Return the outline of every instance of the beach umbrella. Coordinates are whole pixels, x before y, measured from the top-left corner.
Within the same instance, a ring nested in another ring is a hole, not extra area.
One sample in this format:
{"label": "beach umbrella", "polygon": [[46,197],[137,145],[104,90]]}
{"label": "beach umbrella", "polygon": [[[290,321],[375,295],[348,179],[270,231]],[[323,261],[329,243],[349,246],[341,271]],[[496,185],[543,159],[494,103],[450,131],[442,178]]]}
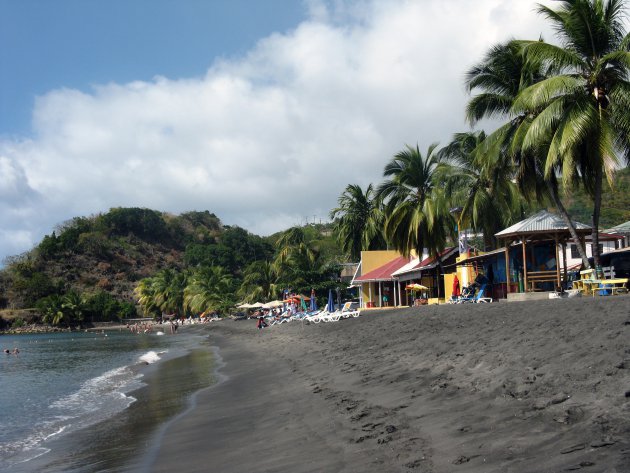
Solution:
{"label": "beach umbrella", "polygon": [[251,303],[250,308],[261,308],[265,305],[263,303],[257,302],[257,303],[252,304]]}
{"label": "beach umbrella", "polygon": [[333,298],[332,289],[329,289],[328,303],[327,304],[326,308],[327,312],[331,313],[335,311],[334,299]]}
{"label": "beach umbrella", "polygon": [[264,304],[262,307],[267,309],[279,307],[283,305],[283,301],[275,300]]}
{"label": "beach umbrella", "polygon": [[413,284],[407,285],[405,289],[407,290],[414,291],[424,290],[428,290],[429,288],[423,285],[419,284],[415,283],[417,284]]}
{"label": "beach umbrella", "polygon": [[239,305],[238,304],[237,308],[250,308],[253,307],[249,304],[247,303],[243,303]]}
{"label": "beach umbrella", "polygon": [[315,290],[314,289],[311,291],[310,310],[313,312],[317,310],[317,306],[315,294]]}

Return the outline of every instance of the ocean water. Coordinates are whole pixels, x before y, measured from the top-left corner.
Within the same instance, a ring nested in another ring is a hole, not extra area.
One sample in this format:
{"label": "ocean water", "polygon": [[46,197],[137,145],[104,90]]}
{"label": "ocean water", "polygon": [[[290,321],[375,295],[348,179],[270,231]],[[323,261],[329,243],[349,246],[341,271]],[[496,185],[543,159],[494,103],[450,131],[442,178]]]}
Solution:
{"label": "ocean water", "polygon": [[213,375],[212,353],[200,333],[182,331],[176,335],[134,334],[126,332],[109,331],[105,333],[72,333],[0,336],[0,349],[19,347],[19,355],[0,353],[0,471],[15,472],[73,471],[80,472],[105,471],[128,471],[132,462],[146,450],[163,424],[186,407],[187,400],[195,391],[211,384]]}

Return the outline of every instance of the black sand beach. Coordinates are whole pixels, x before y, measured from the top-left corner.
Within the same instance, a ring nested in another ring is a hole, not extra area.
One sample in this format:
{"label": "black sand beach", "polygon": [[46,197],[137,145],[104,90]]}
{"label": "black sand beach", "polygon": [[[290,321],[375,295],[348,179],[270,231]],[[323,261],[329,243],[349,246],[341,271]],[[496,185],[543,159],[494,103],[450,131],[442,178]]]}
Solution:
{"label": "black sand beach", "polygon": [[196,406],[167,427],[157,454],[143,466],[149,472],[506,472],[630,472],[630,296],[605,298],[425,307],[375,312],[336,323],[309,325],[290,323],[258,332],[253,321],[216,323],[210,326],[210,342],[220,348],[226,380],[198,394]]}

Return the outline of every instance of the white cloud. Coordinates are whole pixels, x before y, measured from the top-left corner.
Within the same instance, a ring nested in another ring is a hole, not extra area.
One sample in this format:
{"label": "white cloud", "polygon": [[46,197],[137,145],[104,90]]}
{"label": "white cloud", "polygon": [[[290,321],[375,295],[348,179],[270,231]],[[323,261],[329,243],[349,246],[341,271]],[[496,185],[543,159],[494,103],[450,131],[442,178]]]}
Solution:
{"label": "white cloud", "polygon": [[533,11],[536,2],[507,0],[391,1],[308,1],[311,17],[291,31],[263,38],[244,58],[213,63],[204,78],[174,79],[156,77],[153,81],[100,85],[88,93],[70,89],[53,90],[37,99],[33,115],[34,139],[0,141],[0,193],[3,197],[0,255],[27,249],[58,223],[78,215],[87,215],[117,206],[140,206],[174,212],[207,208],[228,224],[235,223],[261,235],[283,229],[313,216],[325,218],[347,184],[379,182],[385,162],[406,144],[418,143],[423,150],[434,141],[446,142],[454,132],[466,129],[462,114],[466,98],[462,82],[466,68],[481,58],[489,46],[510,37],[538,38],[545,24]]}

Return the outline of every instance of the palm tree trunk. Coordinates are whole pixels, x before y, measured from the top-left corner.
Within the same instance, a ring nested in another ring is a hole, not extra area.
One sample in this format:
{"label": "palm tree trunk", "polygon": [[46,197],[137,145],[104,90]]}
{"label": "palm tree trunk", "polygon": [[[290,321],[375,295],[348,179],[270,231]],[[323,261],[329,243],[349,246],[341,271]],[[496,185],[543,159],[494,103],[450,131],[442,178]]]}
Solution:
{"label": "palm tree trunk", "polygon": [[575,243],[585,269],[590,269],[591,267],[586,254],[585,249],[582,245],[581,241],[578,236],[574,225],[566,209],[559,198],[556,188],[554,187],[549,179],[545,179],[545,183],[554,205],[559,211],[568,228],[571,235]]}
{"label": "palm tree trunk", "polygon": [[601,207],[603,175],[603,171],[601,166],[597,166],[595,174],[595,178],[594,201],[592,219],[592,254],[595,268],[600,268],[599,234],[599,223]]}

